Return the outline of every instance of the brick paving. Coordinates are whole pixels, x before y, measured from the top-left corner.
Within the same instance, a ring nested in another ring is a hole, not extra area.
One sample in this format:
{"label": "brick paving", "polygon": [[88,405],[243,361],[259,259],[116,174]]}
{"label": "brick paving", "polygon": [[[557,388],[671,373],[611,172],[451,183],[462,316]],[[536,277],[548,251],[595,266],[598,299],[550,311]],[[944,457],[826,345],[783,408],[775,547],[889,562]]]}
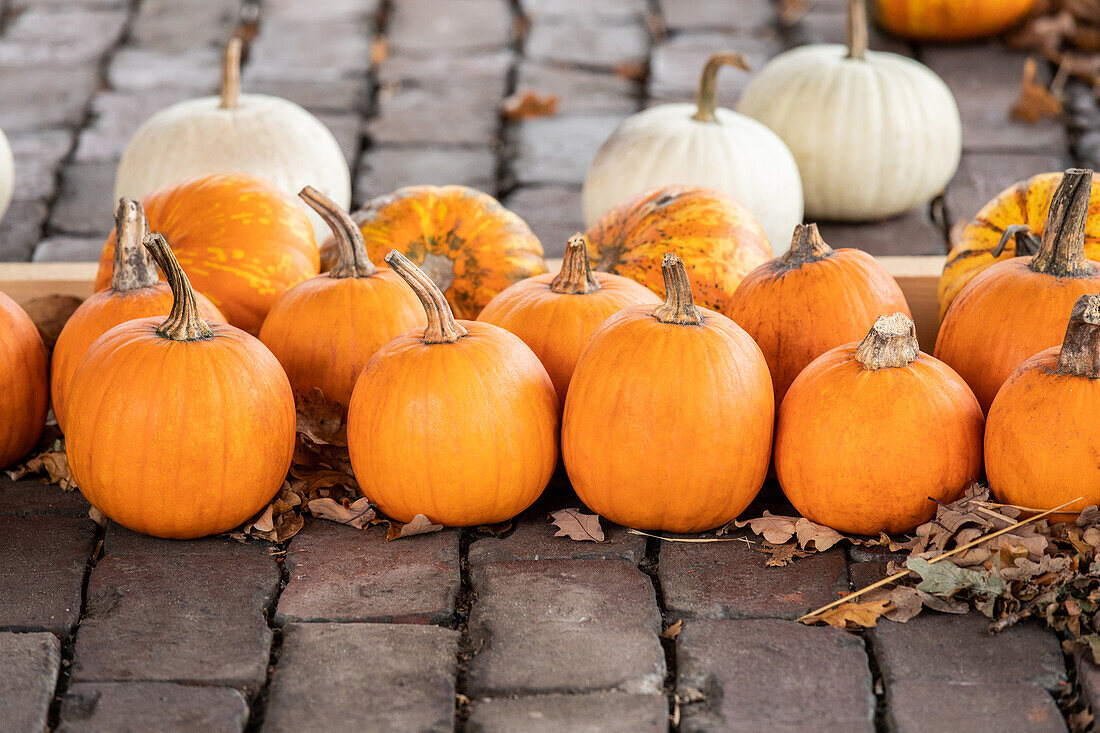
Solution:
{"label": "brick paving", "polygon": [[[660,543],[611,527],[603,545],[554,538],[545,512],[577,501],[560,495],[527,512],[503,538],[467,529],[385,543],[382,529],[356,530],[312,520],[282,553],[222,537],[187,543],[163,542],[91,524],[83,499],[38,482],[0,479],[0,717],[6,730],[353,730],[357,729],[574,730],[1066,730],[1054,700],[1068,672],[1056,637],[1037,626],[1022,626],[990,639],[980,617],[933,614],[859,634],[793,625],[788,619],[882,575],[886,556],[865,550],[831,551],[784,568],[765,568],[762,555],[743,542],[702,545]],[[15,200],[0,225],[0,260],[95,260],[110,225],[113,171],[127,138],[149,113],[175,100],[215,91],[221,44],[233,29],[256,18],[243,72],[245,90],[286,95],[328,123],[352,164],[356,203],[410,183],[465,183],[491,192],[527,219],[553,256],[580,225],[580,188],[587,161],[622,116],[657,102],[691,100],[701,59],[719,46],[740,50],[757,66],[793,44],[843,40],[843,1],[824,0],[794,28],[781,29],[769,0],[742,0],[731,13],[729,0],[264,0],[259,8],[233,0],[0,0],[0,124],[11,140],[18,170]],[[1080,94],[1071,106],[1071,135],[1054,122],[1030,128],[1005,120],[1024,58],[993,43],[927,49],[871,33],[871,46],[914,56],[936,68],[958,95],[966,132],[962,166],[946,192],[946,223],[925,209],[873,225],[825,224],[821,231],[833,246],[857,246],[879,254],[935,254],[944,251],[944,225],[970,215],[995,192],[1025,175],[1100,158],[1100,134],[1080,123],[1097,105]],[[561,94],[559,115],[509,123],[498,114],[500,100],[522,88]],[[1072,659],[1087,700],[1100,700],[1100,667]],[[720,102],[731,106],[747,75],[729,71],[720,80]],[[672,640],[658,635],[680,620],[683,630]]]}

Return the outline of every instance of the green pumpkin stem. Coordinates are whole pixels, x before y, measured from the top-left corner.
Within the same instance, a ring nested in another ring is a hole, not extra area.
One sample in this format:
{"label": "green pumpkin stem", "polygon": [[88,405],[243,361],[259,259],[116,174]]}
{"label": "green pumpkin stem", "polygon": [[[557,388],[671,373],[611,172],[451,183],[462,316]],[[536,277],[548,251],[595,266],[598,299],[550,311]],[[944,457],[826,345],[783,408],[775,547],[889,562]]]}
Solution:
{"label": "green pumpkin stem", "polygon": [[468,335],[468,331],[456,321],[452,311],[443,294],[433,281],[424,272],[405,256],[396,250],[392,250],[385,256],[385,261],[413,290],[425,308],[428,323],[423,333],[422,341],[426,344],[453,343]]}
{"label": "green pumpkin stem", "polygon": [[887,316],[879,316],[865,337],[858,345],[855,358],[866,370],[905,367],[917,359],[919,355],[919,346],[913,321],[902,312]]}
{"label": "green pumpkin stem", "polygon": [[305,186],[298,195],[315,211],[322,217],[333,233],[338,252],[338,261],[328,273],[329,277],[337,278],[358,277],[368,277],[376,273],[377,269],[369,258],[361,231],[348,214],[337,204],[318,190],[311,186]]}
{"label": "green pumpkin stem", "polygon": [[1080,296],[1073,307],[1059,356],[1058,372],[1090,379],[1100,379],[1100,295],[1094,294]]}
{"label": "green pumpkin stem", "polygon": [[143,242],[164,274],[173,294],[173,305],[167,318],[156,331],[160,336],[175,341],[193,341],[211,339],[214,333],[200,315],[194,291],[186,275],[164,237],[159,232],[146,235]]}
{"label": "green pumpkin stem", "polygon": [[811,223],[797,225],[794,231],[790,249],[778,258],[780,266],[785,269],[794,269],[803,265],[819,261],[832,255],[833,251],[820,235],[817,224]]}
{"label": "green pumpkin stem", "polygon": [[715,116],[717,87],[716,80],[718,71],[724,66],[728,66],[751,72],[751,67],[743,55],[735,52],[720,52],[710,56],[704,66],[696,96],[697,112],[692,116],[693,120],[704,122],[713,122],[717,120]]}
{"label": "green pumpkin stem", "polygon": [[848,59],[864,60],[868,47],[868,24],[866,0],[848,0],[847,33]]}
{"label": "green pumpkin stem", "polygon": [[700,325],[703,321],[703,316],[694,304],[690,281],[682,260],[673,253],[664,253],[662,260],[662,271],[666,292],[666,301],[653,311],[653,316],[663,323],[682,325]]}
{"label": "green pumpkin stem", "polygon": [[240,76],[241,68],[242,39],[235,35],[228,40],[225,48],[222,61],[222,79],[219,109],[232,110],[237,109],[241,90],[241,80]]}
{"label": "green pumpkin stem", "polygon": [[157,272],[152,259],[143,245],[144,238],[148,233],[148,223],[140,202],[121,197],[116,212],[116,220],[112,279],[111,286],[114,291],[123,292],[154,286],[158,281]]}
{"label": "green pumpkin stem", "polygon": [[569,294],[582,295],[591,293],[599,290],[601,286],[592,272],[587,250],[587,243],[584,235],[577,233],[568,240],[560,271],[553,279],[550,284],[550,291],[560,294]]}
{"label": "green pumpkin stem", "polygon": [[1029,267],[1035,272],[1048,274],[1058,277],[1077,277],[1092,273],[1093,269],[1086,258],[1084,246],[1093,171],[1085,169],[1067,169],[1063,175],[1060,183],[1052,196],[1039,250],[1030,261]]}

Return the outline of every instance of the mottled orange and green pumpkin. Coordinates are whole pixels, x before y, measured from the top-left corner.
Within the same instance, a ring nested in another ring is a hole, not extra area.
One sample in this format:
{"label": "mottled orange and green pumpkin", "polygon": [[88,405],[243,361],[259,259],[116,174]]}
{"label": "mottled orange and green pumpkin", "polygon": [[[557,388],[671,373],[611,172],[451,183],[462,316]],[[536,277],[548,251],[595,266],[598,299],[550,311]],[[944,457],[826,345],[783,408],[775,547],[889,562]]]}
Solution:
{"label": "mottled orange and green pumpkin", "polygon": [[954,41],[978,38],[1003,32],[1022,20],[1036,4],[1037,0],[875,0],[876,21],[887,31],[910,39],[938,41]]}
{"label": "mottled orange and green pumpkin", "polygon": [[696,303],[716,311],[724,311],[738,285],[747,273],[772,258],[772,251],[762,227],[747,209],[725,193],[701,187],[683,186],[666,186],[645,192],[609,210],[586,233],[594,269],[632,278],[663,298],[665,294],[661,265],[663,253],[675,253],[687,268]]}
{"label": "mottled orange and green pumpkin", "polygon": [[[392,249],[404,254],[429,276],[443,292],[456,317],[473,320],[494,296],[519,280],[547,272],[542,245],[524,221],[489,195],[468,187],[455,185],[441,186],[419,185],[406,187],[369,201],[351,216],[362,232],[369,257],[380,260]],[[335,243],[329,238],[322,247],[322,269],[329,269],[336,261]]]}

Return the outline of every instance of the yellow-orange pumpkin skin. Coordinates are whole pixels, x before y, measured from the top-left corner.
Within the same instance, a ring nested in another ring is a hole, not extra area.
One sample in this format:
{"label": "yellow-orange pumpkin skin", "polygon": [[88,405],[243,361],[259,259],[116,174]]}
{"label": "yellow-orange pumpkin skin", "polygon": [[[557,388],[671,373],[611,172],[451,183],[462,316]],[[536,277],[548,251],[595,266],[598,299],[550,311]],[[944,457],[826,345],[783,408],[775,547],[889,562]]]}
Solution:
{"label": "yellow-orange pumpkin skin", "polygon": [[727,308],[733,293],[746,274],[772,257],[772,251],[762,227],[747,209],[726,194],[712,189],[686,186],[667,186],[648,191],[609,210],[586,233],[594,268],[631,278],[661,296],[665,296],[661,264],[662,253],[672,252],[681,258],[688,271],[695,299],[699,305],[721,312]]}
{"label": "yellow-orange pumpkin skin", "polygon": [[[765,479],[770,459],[774,411],[773,392],[767,365],[758,347],[740,327],[719,313],[693,305],[698,323],[663,321],[672,311],[667,302],[656,310],[651,304],[630,307],[611,317],[595,332],[581,356],[568,391],[563,420],[562,451],[569,478],[579,497],[590,509],[614,522],[638,529],[691,532],[715,528],[735,518],[754,499]],[[671,284],[681,305],[690,304],[691,292],[686,275]],[[666,268],[684,267],[674,258],[664,260]]]}
{"label": "yellow-orange pumpkin skin", "polygon": [[[524,221],[489,195],[468,187],[455,185],[443,186],[418,185],[406,187],[368,202],[351,216],[361,229],[369,257],[380,260],[393,248],[404,254],[428,274],[444,293],[456,317],[473,320],[495,295],[519,280],[547,272],[542,245]],[[324,243],[322,254],[323,270],[335,262],[335,243],[330,239]]]}
{"label": "yellow-orange pumpkin skin", "polygon": [[954,41],[972,39],[1001,33],[1022,20],[1035,5],[1038,0],[876,0],[875,6],[877,20],[884,29],[891,33],[916,40],[937,41]]}
{"label": "yellow-orange pumpkin skin", "polygon": [[[221,309],[230,323],[254,335],[258,333],[267,312],[284,291],[319,272],[319,252],[311,223],[302,208],[290,197],[263,179],[236,173],[220,173],[183,180],[152,193],[142,200],[151,231],[162,233],[169,240],[194,287]],[[112,231],[101,257],[95,284],[97,290],[107,289],[111,281],[115,235]]]}
{"label": "yellow-orange pumpkin skin", "polygon": [[861,345],[853,343],[830,350],[813,361],[793,382],[779,409],[775,442],[775,468],[781,487],[793,506],[806,518],[842,532],[866,535],[908,532],[934,516],[937,501],[947,503],[957,498],[980,475],[982,460],[983,414],[975,398],[963,380],[943,362],[918,351],[915,335],[911,333],[911,362],[906,365],[868,369],[857,358]]}
{"label": "yellow-orange pumpkin skin", "polygon": [[609,317],[629,306],[660,302],[659,298],[648,289],[628,278],[589,270],[583,237],[579,236],[570,241],[560,275],[544,274],[525,279],[501,292],[483,310],[477,320],[500,326],[522,339],[538,357],[551,377],[560,403],[563,408],[569,383],[580,355],[594,331]]}
{"label": "yellow-orange pumpkin skin", "polygon": [[36,444],[45,425],[49,399],[48,366],[47,352],[34,322],[12,298],[0,291],[0,383],[3,387],[0,391],[0,468],[6,467],[24,457]]}
{"label": "yellow-orange pumpkin skin", "polygon": [[752,270],[738,286],[725,313],[753,337],[761,349],[770,367],[777,405],[781,402],[792,381],[813,360],[830,349],[862,338],[880,315],[897,312],[911,314],[904,295],[894,278],[870,255],[858,249],[829,249],[812,224],[797,227],[791,251]]}

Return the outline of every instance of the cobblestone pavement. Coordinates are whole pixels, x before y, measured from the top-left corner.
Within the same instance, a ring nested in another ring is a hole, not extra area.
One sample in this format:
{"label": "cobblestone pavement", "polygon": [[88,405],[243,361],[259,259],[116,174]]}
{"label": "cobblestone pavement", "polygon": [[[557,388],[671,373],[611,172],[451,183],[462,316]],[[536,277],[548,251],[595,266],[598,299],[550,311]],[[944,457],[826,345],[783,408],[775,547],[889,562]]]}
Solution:
{"label": "cobblestone pavement", "polygon": [[[0,727],[10,730],[388,730],[754,730],[785,731],[1066,730],[1054,698],[1073,668],[1052,633],[1027,624],[990,638],[980,618],[931,614],[904,625],[886,623],[863,635],[791,624],[789,619],[881,576],[887,555],[836,549],[783,568],[764,568],[764,556],[741,542],[688,545],[649,541],[614,527],[603,545],[552,538],[546,510],[577,503],[558,485],[503,538],[455,530],[386,544],[383,534],[311,520],[282,555],[267,545],[217,538],[181,544],[94,526],[82,498],[41,483],[0,480]],[[215,91],[221,43],[245,18],[250,26],[244,86],[297,100],[329,124],[353,163],[356,202],[410,183],[465,183],[492,192],[529,221],[553,256],[580,225],[579,189],[587,161],[622,116],[654,102],[691,99],[702,58],[718,47],[743,50],[756,65],[795,43],[843,40],[843,1],[823,0],[796,28],[780,30],[769,0],[264,0],[258,14],[233,0],[0,0],[0,125],[11,138],[17,161],[16,199],[0,226],[0,260],[95,260],[110,222],[113,173],[125,140],[147,115],[172,101]],[[1027,128],[1007,121],[1023,58],[996,45],[918,48],[872,34],[872,45],[917,57],[941,74],[959,97],[966,152],[937,224],[926,210],[872,226],[824,225],[827,241],[883,254],[942,253],[945,223],[971,214],[1001,187],[1035,172],[1064,168],[1071,161],[1065,128],[1053,122]],[[506,124],[497,112],[502,98],[523,87],[562,95],[560,115]],[[1100,695],[1100,668],[1077,669],[1088,700]],[[745,78],[734,73],[721,79],[721,101],[731,105]],[[660,633],[680,620],[683,631],[672,640]],[[378,53],[377,34],[385,34],[387,54]]]}

